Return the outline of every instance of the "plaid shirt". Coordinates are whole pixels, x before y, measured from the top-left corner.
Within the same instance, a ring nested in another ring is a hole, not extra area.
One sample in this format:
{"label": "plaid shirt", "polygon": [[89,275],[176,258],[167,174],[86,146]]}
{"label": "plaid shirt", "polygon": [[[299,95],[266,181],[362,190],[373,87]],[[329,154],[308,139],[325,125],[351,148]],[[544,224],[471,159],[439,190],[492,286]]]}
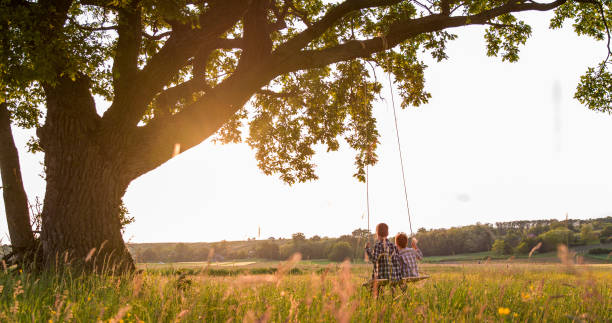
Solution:
{"label": "plaid shirt", "polygon": [[374,264],[372,279],[390,279],[395,281],[401,279],[401,260],[399,259],[397,247],[385,238],[384,240],[376,242],[373,250],[366,246],[366,252],[370,261]]}
{"label": "plaid shirt", "polygon": [[421,260],[423,256],[421,250],[417,248],[418,249],[408,248],[404,248],[399,251],[399,257],[401,261],[401,278],[410,277],[418,277],[419,275],[418,271],[417,260]]}

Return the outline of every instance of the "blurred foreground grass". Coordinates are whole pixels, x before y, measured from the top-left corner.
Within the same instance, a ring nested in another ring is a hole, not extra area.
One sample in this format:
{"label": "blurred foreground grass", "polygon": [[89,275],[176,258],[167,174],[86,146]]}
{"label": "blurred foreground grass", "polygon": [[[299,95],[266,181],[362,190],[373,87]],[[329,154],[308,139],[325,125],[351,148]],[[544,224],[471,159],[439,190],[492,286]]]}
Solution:
{"label": "blurred foreground grass", "polygon": [[[411,285],[404,293],[387,290],[376,299],[360,285],[369,277],[371,267],[366,265],[299,263],[280,263],[249,264],[247,269],[232,275],[212,275],[211,268],[194,267],[185,269],[151,268],[135,274],[118,276],[45,273],[37,275],[4,270],[0,275],[0,321],[5,322],[109,322],[208,322],[271,321],[275,322],[368,321],[418,321],[439,322],[443,321],[582,322],[612,322],[612,265],[516,264],[511,263],[446,265],[423,265],[422,269],[432,275],[431,279]],[[222,269],[229,272],[236,268]]]}

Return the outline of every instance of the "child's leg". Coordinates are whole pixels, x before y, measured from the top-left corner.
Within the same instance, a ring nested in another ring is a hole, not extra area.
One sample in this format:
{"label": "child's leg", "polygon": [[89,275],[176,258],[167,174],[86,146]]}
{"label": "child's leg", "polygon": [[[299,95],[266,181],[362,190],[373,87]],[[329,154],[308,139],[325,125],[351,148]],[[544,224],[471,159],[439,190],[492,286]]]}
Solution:
{"label": "child's leg", "polygon": [[402,280],[399,284],[399,287],[403,294],[404,293],[407,291],[408,285],[408,284],[403,281]]}
{"label": "child's leg", "polygon": [[382,294],[384,290],[384,284],[375,284],[375,286],[376,292],[375,297],[378,298],[378,296]]}

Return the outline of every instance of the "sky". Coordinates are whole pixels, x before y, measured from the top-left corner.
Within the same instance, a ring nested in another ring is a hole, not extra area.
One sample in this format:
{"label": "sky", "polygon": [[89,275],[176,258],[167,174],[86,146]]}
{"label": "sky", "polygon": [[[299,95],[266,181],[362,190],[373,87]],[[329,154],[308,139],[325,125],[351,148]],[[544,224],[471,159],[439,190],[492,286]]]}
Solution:
{"label": "sky", "polygon": [[[398,121],[413,230],[517,220],[542,219],[587,218],[612,216],[612,116],[588,110],[572,97],[579,79],[589,66],[595,66],[606,56],[605,43],[574,35],[571,26],[558,31],[547,29],[550,13],[529,13],[520,16],[533,26],[533,35],[522,48],[519,63],[501,62],[501,58],[487,57],[482,26],[451,30],[460,37],[448,45],[448,60],[436,64],[427,54],[426,87],[433,97],[428,104],[398,111]],[[345,145],[337,152],[326,153],[322,148],[316,156],[318,181],[289,186],[275,176],[266,176],[257,167],[254,152],[245,144],[218,145],[207,141],[132,182],[123,199],[135,222],[127,227],[123,239],[132,242],[194,242],[276,237],[289,237],[294,233],[335,237],[368,226],[366,206],[366,186],[352,177],[354,152]],[[374,112],[380,134],[379,163],[370,169],[370,227],[380,222],[389,223],[390,233],[410,231],[402,183],[398,149],[393,121],[390,87],[385,83],[382,100],[376,103]],[[14,128],[26,190],[30,199],[44,196],[44,182],[41,177],[43,155],[26,153],[25,144],[34,132]],[[3,215],[0,224],[0,234],[4,242],[8,240],[6,221]],[[387,79],[379,70],[378,79]],[[105,103],[98,102],[99,109],[104,109]]]}

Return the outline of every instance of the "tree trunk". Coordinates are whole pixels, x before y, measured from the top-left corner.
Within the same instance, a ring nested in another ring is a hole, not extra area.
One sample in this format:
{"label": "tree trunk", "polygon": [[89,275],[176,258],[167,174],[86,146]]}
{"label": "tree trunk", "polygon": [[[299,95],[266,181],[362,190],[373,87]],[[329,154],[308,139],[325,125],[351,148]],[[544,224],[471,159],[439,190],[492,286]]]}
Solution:
{"label": "tree trunk", "polygon": [[114,270],[131,270],[135,267],[122,238],[119,211],[119,207],[129,181],[123,174],[123,167],[121,155],[113,145],[120,146],[115,135],[105,136],[100,135],[100,118],[96,113],[93,99],[88,91],[88,81],[80,77],[73,81],[63,78],[54,87],[45,86],[47,101],[47,117],[45,125],[39,132],[42,147],[45,152],[45,161],[47,186],[42,216],[42,226],[41,239],[46,267],[64,266],[68,263],[97,271]]}
{"label": "tree trunk", "polygon": [[18,152],[12,135],[10,118],[6,103],[0,103],[0,170],[3,188],[3,195],[7,221],[9,233],[12,249],[18,260],[22,259],[25,252],[33,252],[35,247],[35,242],[30,221],[27,197],[22,182]]}
{"label": "tree trunk", "polygon": [[47,166],[47,192],[45,197],[42,218],[42,243],[46,261],[48,267],[62,266],[67,261],[79,266],[84,265],[93,269],[104,270],[103,266],[119,269],[133,269],[133,261],[126,248],[121,233],[121,226],[119,216],[119,204],[127,186],[117,182],[117,166],[111,161],[101,159],[96,149],[88,149],[88,151],[75,153],[71,156],[59,156],[58,152],[52,150],[47,152],[46,162]]}

